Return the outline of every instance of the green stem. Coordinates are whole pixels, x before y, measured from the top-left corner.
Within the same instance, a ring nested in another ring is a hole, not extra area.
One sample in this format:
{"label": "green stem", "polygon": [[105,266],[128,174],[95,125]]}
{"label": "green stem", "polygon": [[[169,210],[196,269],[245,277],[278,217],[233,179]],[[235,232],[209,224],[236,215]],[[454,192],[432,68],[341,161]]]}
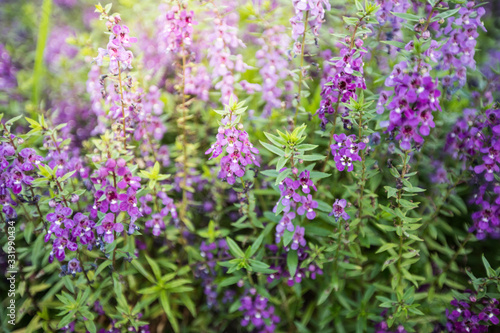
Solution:
{"label": "green stem", "polygon": [[[397,269],[398,273],[397,278],[398,279],[397,284],[399,290],[399,286],[400,287],[402,279],[402,262],[403,240],[403,233],[401,230],[401,233],[399,237],[400,242],[399,243],[398,260],[397,265]],[[403,166],[400,179],[401,179],[401,181],[405,179],[405,177],[407,170],[407,163],[409,151],[405,150],[403,160]],[[402,196],[403,190],[402,188],[398,190],[397,196],[397,200],[398,208],[402,207],[401,206],[400,201]],[[399,222],[399,227],[403,228],[403,220],[400,218],[398,218]]]}

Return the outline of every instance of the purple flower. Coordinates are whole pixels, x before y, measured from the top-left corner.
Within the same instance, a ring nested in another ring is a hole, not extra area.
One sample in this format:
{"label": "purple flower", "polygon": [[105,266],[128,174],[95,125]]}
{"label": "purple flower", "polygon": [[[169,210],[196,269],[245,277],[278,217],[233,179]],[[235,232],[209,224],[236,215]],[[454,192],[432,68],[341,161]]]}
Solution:
{"label": "purple flower", "polygon": [[302,201],[301,199],[302,205],[297,209],[297,213],[300,215],[304,215],[306,212],[306,216],[309,220],[313,220],[315,218],[316,214],[314,210],[318,207],[318,203],[312,199],[312,195],[308,194],[307,197],[302,197]]}
{"label": "purple flower", "polygon": [[296,190],[300,187],[301,187],[303,192],[307,194],[310,193],[310,189],[308,188],[312,187],[316,192],[317,190],[314,184],[310,178],[310,171],[308,170],[304,170],[306,171],[301,172],[298,178],[293,184],[293,188]]}
{"label": "purple flower", "polygon": [[34,169],[34,165],[38,165],[43,159],[41,156],[37,155],[34,149],[30,148],[23,148],[19,153],[19,160],[22,165],[21,164],[21,169],[24,171],[30,171]]}
{"label": "purple flower", "polygon": [[347,205],[347,201],[344,199],[336,199],[332,206],[332,212],[328,215],[330,216],[334,216],[337,222],[339,218],[343,218],[344,220],[348,220],[350,217],[344,210]]}
{"label": "purple flower", "polygon": [[[263,332],[274,332],[274,325],[280,322],[280,318],[274,314],[274,307],[270,305],[268,299],[260,295],[256,295],[255,299],[251,296],[245,296],[240,299],[241,305],[238,310],[243,312],[243,318],[241,321],[241,326],[245,327],[251,324],[258,330],[263,330]],[[266,321],[270,323],[271,324],[267,324]]]}
{"label": "purple flower", "polygon": [[55,253],[55,257],[60,261],[63,261],[65,258],[65,249],[67,248],[71,251],[76,251],[78,247],[76,243],[74,242],[70,236],[69,231],[70,230],[64,229],[66,230],[62,230],[61,234],[54,240],[53,245],[53,253]]}
{"label": "purple flower", "polygon": [[149,228],[152,228],[152,232],[154,236],[159,236],[162,230],[166,229],[165,228],[165,223],[164,223],[162,215],[158,214],[154,214],[150,220],[146,221],[145,226]]}
{"label": "purple flower", "polygon": [[102,224],[96,227],[97,233],[102,236],[104,237],[104,241],[108,243],[113,243],[114,239],[114,232],[121,233],[124,229],[123,225],[120,223],[115,223],[115,215],[111,213],[107,213],[101,222]]}
{"label": "purple flower", "polygon": [[67,269],[69,273],[73,275],[74,277],[77,272],[82,272],[82,268],[80,267],[80,263],[77,258],[72,258],[68,263]]}
{"label": "purple flower", "polygon": [[95,222],[91,220],[85,215],[79,212],[73,217],[74,223],[75,221],[75,226],[72,231],[72,236],[76,238],[76,237],[80,237],[80,242],[85,245],[86,244],[90,244],[94,242],[95,237],[93,229],[95,225]]}
{"label": "purple flower", "polygon": [[118,198],[121,202],[119,206],[120,210],[122,211],[126,211],[131,217],[136,216],[140,214],[137,204],[136,192],[131,186],[127,191],[127,193],[123,193],[118,196]]}
{"label": "purple flower", "polygon": [[306,241],[304,237],[305,233],[305,228],[303,227],[297,226],[295,230],[295,232],[292,238],[291,249],[293,250],[297,250],[301,245],[302,247],[306,246]]}

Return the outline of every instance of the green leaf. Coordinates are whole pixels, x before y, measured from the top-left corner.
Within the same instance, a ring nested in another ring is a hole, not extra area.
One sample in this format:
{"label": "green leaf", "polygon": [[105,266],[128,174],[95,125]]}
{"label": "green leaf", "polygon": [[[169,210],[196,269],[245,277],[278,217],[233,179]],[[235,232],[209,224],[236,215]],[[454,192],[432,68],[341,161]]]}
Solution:
{"label": "green leaf", "polygon": [[268,268],[271,267],[267,264],[263,262],[251,259],[249,259],[248,262],[250,263],[250,267],[251,267],[253,271],[260,273],[271,274],[276,272],[275,270],[271,269]]}
{"label": "green leaf", "polygon": [[104,269],[112,264],[112,261],[110,260],[106,260],[98,266],[97,270],[95,272],[95,276],[98,276]]}
{"label": "green leaf", "polygon": [[326,178],[331,176],[331,174],[322,172],[315,171],[311,171],[310,174],[310,178],[313,179],[321,179]]}
{"label": "green leaf", "polygon": [[226,237],[226,241],[228,245],[230,251],[233,255],[234,256],[238,258],[244,258],[245,256],[244,252],[242,250],[237,244],[235,241],[228,237]]}
{"label": "green leaf", "polygon": [[287,266],[291,277],[294,277],[297,269],[298,263],[298,256],[297,251],[294,251],[292,250],[288,252],[287,259]]}
{"label": "green leaf", "polygon": [[482,256],[482,258],[483,264],[486,270],[487,275],[490,279],[491,278],[496,276],[496,272],[493,269],[488,261],[485,257],[483,253]]}
{"label": "green leaf", "polygon": [[386,251],[391,248],[397,247],[397,244],[391,243],[385,243],[387,244],[383,244],[376,252],[376,253],[380,253]]}
{"label": "green leaf", "polygon": [[96,333],[96,328],[95,324],[93,320],[91,320],[87,317],[88,320],[84,321],[85,325],[85,326],[90,333]]}
{"label": "green leaf", "polygon": [[74,293],[75,292],[72,280],[71,280],[70,276],[66,275],[68,276],[63,277],[62,279],[66,288],[72,293]]}
{"label": "green leaf", "polygon": [[304,155],[298,156],[298,158],[304,161],[316,161],[325,159],[325,156],[316,154],[312,155]]}
{"label": "green leaf", "polygon": [[75,319],[74,314],[75,313],[68,313],[67,315],[62,318],[57,327],[60,329],[66,326]]}
{"label": "green leaf", "polygon": [[252,245],[249,252],[248,257],[250,257],[254,255],[257,252],[261,245],[263,241],[263,239],[265,235],[266,234],[262,233],[260,235],[255,241]]}
{"label": "green leaf", "polygon": [[283,237],[283,242],[284,246],[288,246],[292,240],[294,233],[287,230],[285,230]]}
{"label": "green leaf", "polygon": [[175,332],[179,332],[179,326],[177,320],[174,315],[170,306],[170,304],[168,298],[167,292],[164,291],[160,293],[160,302],[170,323],[172,327]]}
{"label": "green leaf", "polygon": [[402,18],[409,21],[419,21],[420,19],[420,17],[412,14],[405,13],[391,12],[391,14],[397,17]]}
{"label": "green leaf", "polygon": [[153,271],[154,275],[158,281],[159,280],[160,280],[162,276],[161,273],[160,269],[157,263],[151,258],[147,255],[145,257]]}
{"label": "green leaf", "polygon": [[235,284],[242,279],[241,278],[240,276],[232,276],[226,278],[219,283],[218,284],[219,287],[224,287]]}
{"label": "green leaf", "polygon": [[269,133],[264,132],[264,134],[267,138],[270,141],[275,145],[279,147],[284,146],[286,146],[286,141],[279,137]]}
{"label": "green leaf", "polygon": [[284,151],[280,149],[275,146],[269,144],[262,141],[259,142],[266,148],[266,149],[279,156],[285,157],[285,153]]}
{"label": "green leaf", "polygon": [[346,24],[351,25],[356,25],[359,20],[356,18],[348,17],[344,16],[343,19]]}
{"label": "green leaf", "polygon": [[196,307],[194,303],[190,297],[186,294],[183,293],[179,295],[183,305],[186,306],[194,318],[195,316],[196,318]]}
{"label": "green leaf", "polygon": [[151,282],[156,284],[156,280],[148,273],[137,259],[135,259],[131,261],[131,264],[147,279]]}
{"label": "green leaf", "polygon": [[306,144],[302,144],[298,146],[297,145],[296,149],[302,151],[307,151],[312,150],[318,147],[318,145]]}

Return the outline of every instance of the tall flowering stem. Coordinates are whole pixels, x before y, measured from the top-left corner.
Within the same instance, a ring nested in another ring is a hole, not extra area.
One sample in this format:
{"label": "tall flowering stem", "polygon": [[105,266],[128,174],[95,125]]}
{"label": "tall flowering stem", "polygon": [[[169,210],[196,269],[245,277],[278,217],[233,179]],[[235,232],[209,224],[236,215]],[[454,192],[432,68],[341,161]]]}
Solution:
{"label": "tall flowering stem", "polygon": [[170,7],[166,15],[167,24],[162,32],[162,36],[165,40],[165,44],[168,45],[167,52],[178,53],[181,59],[181,83],[179,89],[181,96],[181,103],[178,107],[182,113],[178,119],[178,124],[182,131],[182,139],[181,144],[182,148],[182,181],[180,185],[182,192],[182,200],[180,214],[180,219],[192,229],[191,222],[187,219],[186,214],[188,206],[188,186],[189,168],[188,143],[187,139],[188,133],[187,125],[188,119],[188,108],[186,98],[187,55],[192,42],[193,34],[193,25],[198,24],[194,20],[194,15],[192,11],[187,11],[186,7],[181,1],[177,1],[177,4]]}
{"label": "tall flowering stem", "polygon": [[[304,68],[304,62],[306,39],[308,31],[308,27],[310,27],[312,33],[315,37],[319,35],[319,32],[325,17],[325,9],[330,10],[331,6],[328,0],[314,0],[310,1],[298,0],[294,0],[293,3],[295,14],[290,20],[292,27],[292,37],[295,41],[293,48],[293,52],[295,55],[300,54],[299,73],[297,81],[298,85],[298,92],[296,97],[293,101],[295,112],[292,125],[292,130],[296,126],[299,109],[301,109],[301,101],[303,93],[302,87],[306,68]],[[302,40],[298,41],[301,36]]]}
{"label": "tall flowering stem", "polygon": [[298,86],[297,101],[297,105],[295,109],[295,114],[293,124],[293,128],[297,122],[298,112],[300,106],[303,81],[304,71],[303,67],[304,65],[304,55],[306,36],[308,17],[309,19],[309,11],[306,11],[304,21],[304,32],[302,36],[302,41],[300,51],[300,60],[299,73]]}
{"label": "tall flowering stem", "polygon": [[[133,43],[137,43],[137,38],[129,36],[129,30],[127,26],[118,24],[122,21],[119,14],[110,15],[111,6],[102,7],[100,4],[96,6],[96,12],[100,13],[100,20],[106,20],[106,26],[111,33],[108,44],[106,49],[99,48],[98,52],[98,56],[94,58],[97,65],[102,66],[104,56],[109,58],[109,74],[116,77],[118,84],[118,97],[113,99],[115,106],[118,99],[119,108],[122,121],[121,125],[122,131],[123,148],[125,152],[127,148],[127,114],[125,109],[124,86],[122,75],[122,69],[132,68],[132,61],[134,57],[131,51],[126,49]],[[118,116],[112,106],[111,111],[111,117],[114,118]],[[130,113],[129,117],[133,117]]]}

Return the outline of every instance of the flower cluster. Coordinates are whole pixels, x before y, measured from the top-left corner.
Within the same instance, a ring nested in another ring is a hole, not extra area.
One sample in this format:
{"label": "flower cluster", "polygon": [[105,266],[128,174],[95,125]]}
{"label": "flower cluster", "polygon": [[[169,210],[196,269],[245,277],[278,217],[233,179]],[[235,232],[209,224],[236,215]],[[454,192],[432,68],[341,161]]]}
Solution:
{"label": "flower cluster", "polygon": [[132,224],[142,215],[137,205],[137,190],[141,188],[140,177],[133,176],[124,159],[120,158],[118,159],[109,159],[94,172],[90,178],[96,189],[94,196],[94,203],[91,209],[90,218],[96,218],[99,212],[106,215],[106,225],[104,229],[100,229],[101,231],[105,230],[108,237],[103,239],[110,244],[114,239],[109,235],[109,231],[114,230],[118,232],[115,228],[123,230],[123,226],[114,226],[116,216],[114,215],[122,211],[127,212]]}
{"label": "flower cluster", "polygon": [[445,151],[455,159],[462,161],[472,158],[472,160],[483,147],[483,135],[481,134],[486,124],[487,124],[483,116],[475,109],[465,109],[463,112],[463,116],[458,119],[452,129],[448,134],[446,140]]}
{"label": "flower cluster", "polygon": [[[392,29],[391,33],[394,34],[400,31],[403,23],[407,21],[403,18],[401,18],[394,15],[391,13],[406,13],[411,6],[411,3],[407,0],[399,0],[395,1],[391,0],[376,0],[376,2],[380,7],[376,14],[377,20],[381,26],[388,23]],[[393,35],[390,37],[394,37]]]}
{"label": "flower cluster", "polygon": [[222,95],[220,101],[226,105],[234,93],[235,77],[233,72],[244,72],[249,66],[243,62],[242,54],[235,54],[231,51],[239,47],[246,47],[238,37],[236,28],[228,24],[227,19],[220,16],[218,11],[215,9],[217,16],[214,20],[214,31],[207,37],[208,43],[207,55],[209,60],[209,64],[212,69],[212,79],[221,79],[215,84],[215,89],[220,90]]}
{"label": "flower cluster", "polygon": [[185,69],[184,94],[194,96],[203,101],[209,101],[209,91],[211,87],[211,81],[210,76],[206,68],[203,64],[198,64],[190,63]]}
{"label": "flower cluster", "polygon": [[332,207],[332,212],[328,215],[332,217],[332,214],[337,222],[341,218],[345,221],[346,221],[351,218],[350,217],[345,211],[346,206],[347,208],[347,201],[344,199],[336,199],[333,204]]}
{"label": "flower cluster", "polygon": [[328,123],[327,114],[340,114],[341,107],[340,103],[347,103],[351,98],[357,100],[356,89],[366,89],[365,80],[363,76],[363,56],[368,52],[363,46],[363,41],[358,39],[351,43],[350,37],[347,37],[340,52],[340,57],[330,59],[335,66],[329,67],[330,76],[323,85],[321,93],[322,100],[317,113],[323,128]]}
{"label": "flower cluster", "polygon": [[15,219],[17,215],[15,208],[17,205],[13,199],[12,194],[16,196],[20,195],[24,187],[30,188],[34,179],[33,175],[34,171],[38,169],[38,166],[44,159],[36,153],[35,149],[29,148],[20,149],[18,153],[16,143],[23,143],[22,139],[12,134],[8,134],[3,137],[5,141],[0,143],[0,204],[2,207],[2,212],[6,215],[8,219]]}
{"label": "flower cluster", "polygon": [[4,45],[0,43],[0,91],[8,91],[12,89],[17,87],[16,70],[12,63],[11,58]]}
{"label": "flower cluster", "polygon": [[[297,269],[294,276],[291,276],[287,264],[287,255],[290,248],[285,248],[285,252],[278,257],[271,266],[270,269],[277,271],[267,275],[267,282],[271,283],[282,278],[286,280],[288,286],[292,287],[295,283],[300,284],[304,278],[308,276],[314,281],[318,275],[323,275],[323,270],[316,264],[310,260],[310,257],[308,252],[309,248],[305,246],[297,249],[298,263]],[[268,245],[267,248],[276,256],[278,253],[278,245]]]}
{"label": "flower cluster", "polygon": [[336,166],[339,171],[348,170],[346,171],[351,172],[354,168],[353,161],[361,161],[361,157],[359,155],[360,151],[364,150],[367,145],[363,142],[356,143],[356,135],[351,135],[347,136],[343,133],[339,135],[334,134],[333,139],[337,142],[330,146],[331,150]]}
{"label": "flower cluster", "polygon": [[132,68],[132,62],[134,57],[131,51],[126,49],[130,47],[132,43],[137,43],[137,38],[129,36],[129,31],[128,27],[124,25],[120,25],[121,19],[119,15],[118,15],[108,17],[107,26],[111,33],[106,49],[99,48],[98,52],[98,56],[94,58],[97,65],[101,66],[105,56],[109,57],[109,72],[116,75],[122,69]]}
{"label": "flower cluster", "polygon": [[[200,246],[200,254],[206,260],[198,265],[194,275],[200,280],[203,287],[206,298],[206,301],[209,308],[216,307],[218,306],[217,300],[218,294],[217,289],[217,285],[214,280],[217,276],[215,269],[217,264],[216,258],[226,258],[230,256],[229,251],[229,247],[224,239],[220,239],[210,243],[203,241]],[[225,303],[229,300],[225,296],[222,303]]]}
{"label": "flower cluster", "polygon": [[193,26],[197,24],[193,19],[194,15],[193,11],[187,11],[184,9],[181,10],[178,5],[173,5],[168,11],[166,15],[167,21],[160,33],[160,38],[165,39],[166,51],[178,53],[182,56],[187,54],[187,49],[191,44],[192,40]]}
{"label": "flower cluster", "polygon": [[263,116],[269,116],[273,108],[279,108],[283,105],[281,98],[283,94],[283,90],[279,87],[278,82],[286,78],[288,75],[287,69],[289,64],[287,51],[290,44],[290,39],[288,35],[284,33],[285,27],[277,25],[266,30],[262,33],[262,37],[258,41],[262,48],[257,51],[255,55],[257,60],[257,64],[261,69],[259,71],[262,77],[262,98],[266,103],[263,112]]}
{"label": "flower cluster", "polygon": [[294,232],[291,242],[291,249],[296,250],[300,247],[306,247],[305,232],[304,227],[294,225],[293,221],[297,215],[305,215],[309,220],[313,220],[316,216],[315,208],[318,209],[318,202],[312,199],[311,188],[317,191],[316,187],[310,178],[310,170],[305,170],[294,180],[287,177],[280,183],[279,188],[281,192],[281,197],[274,209],[276,211],[279,205],[283,205],[283,216],[276,228],[275,240],[277,244],[280,242],[286,230],[290,232]]}
{"label": "flower cluster", "polygon": [[492,325],[498,325],[500,321],[497,317],[500,313],[500,309],[498,307],[499,302],[495,299],[483,298],[478,300],[474,295],[471,295],[468,300],[459,300],[455,299],[451,301],[451,305],[454,307],[451,311],[446,308],[446,315],[448,320],[446,327],[449,332],[464,333],[475,333],[488,332],[488,327]]}
{"label": "flower cluster", "polygon": [[255,328],[255,332],[268,333],[274,332],[276,328],[276,324],[280,323],[280,319],[274,312],[274,306],[270,305],[268,299],[256,293],[254,289],[252,289],[249,295],[242,297],[240,301],[241,305],[238,310],[243,312],[243,319],[241,320],[241,324],[244,328],[250,325]]}
{"label": "flower cluster", "polygon": [[488,133],[483,133],[480,139],[482,139],[482,143],[480,151],[482,160],[478,165],[474,167],[474,172],[479,175],[484,174],[484,179],[488,182],[494,181],[494,173],[500,173],[499,163],[500,165],[500,109],[495,110],[493,109],[488,109],[485,114],[486,126],[492,132]]}
{"label": "flower cluster", "polygon": [[[178,217],[177,208],[175,204],[173,199],[168,196],[166,192],[162,191],[156,194],[157,198],[159,198],[164,208],[158,207],[159,212],[152,215],[150,219],[145,222],[145,227],[151,229],[154,236],[159,236],[162,230],[164,230],[166,226],[165,223],[165,219],[169,214],[173,220],[175,225],[178,221]],[[141,214],[146,215],[150,215],[152,211],[151,207],[148,206],[147,202],[153,202],[153,197],[151,194],[147,194],[139,199],[141,203],[141,206],[139,210]],[[130,228],[129,233],[131,233],[134,231]],[[155,201],[158,203],[158,200]]]}
{"label": "flower cluster", "polygon": [[[500,174],[500,109],[489,109],[483,114],[474,109],[465,109],[463,117],[458,119],[452,131],[448,134],[445,149],[454,158],[463,161],[463,165],[476,175],[476,184],[477,190],[471,202],[480,208],[472,214],[473,225],[468,231],[475,232],[477,239],[484,239],[489,235],[495,238],[500,237],[500,221],[498,217],[500,210],[500,187],[495,182],[495,174]],[[473,168],[472,163],[476,164]]]}
{"label": "flower cluster", "polygon": [[292,27],[292,37],[295,41],[294,48],[294,53],[300,53],[303,44],[299,40],[300,36],[306,33],[306,31],[308,22],[312,32],[317,37],[324,21],[325,13],[325,9],[330,11],[331,7],[329,0],[293,0],[293,3],[295,14],[290,20]]}
{"label": "flower cluster", "polygon": [[477,29],[480,28],[486,31],[481,18],[486,12],[483,7],[477,7],[475,1],[468,1],[459,11],[459,17],[450,16],[447,20],[447,25],[441,29],[440,33],[445,36],[449,36],[446,42],[441,48],[442,54],[442,59],[439,66],[444,70],[449,70],[450,75],[443,79],[443,84],[450,86],[457,81],[459,86],[465,85],[467,68],[474,70],[476,69],[476,64],[474,57],[478,34]]}
{"label": "flower cluster", "polygon": [[432,113],[437,110],[441,111],[439,100],[441,93],[438,87],[438,81],[433,79],[430,75],[430,66],[426,64],[413,64],[404,61],[395,66],[390,76],[386,79],[385,84],[388,87],[394,87],[394,91],[382,91],[377,105],[377,113],[382,114],[386,108],[390,111],[387,131],[393,133],[397,133],[395,139],[400,141],[400,147],[404,150],[410,150],[414,141],[417,144],[422,144],[423,140],[422,136],[428,136],[431,128],[435,126]]}
{"label": "flower cluster", "polygon": [[223,118],[216,137],[216,141],[204,154],[211,154],[209,159],[216,158],[225,151],[227,155],[222,157],[220,163],[221,168],[219,174],[219,178],[224,179],[232,186],[235,182],[237,177],[242,178],[245,174],[246,166],[253,164],[260,166],[256,156],[260,152],[252,144],[249,139],[248,133],[244,130],[241,125],[236,126],[234,123],[235,118],[228,116]]}

